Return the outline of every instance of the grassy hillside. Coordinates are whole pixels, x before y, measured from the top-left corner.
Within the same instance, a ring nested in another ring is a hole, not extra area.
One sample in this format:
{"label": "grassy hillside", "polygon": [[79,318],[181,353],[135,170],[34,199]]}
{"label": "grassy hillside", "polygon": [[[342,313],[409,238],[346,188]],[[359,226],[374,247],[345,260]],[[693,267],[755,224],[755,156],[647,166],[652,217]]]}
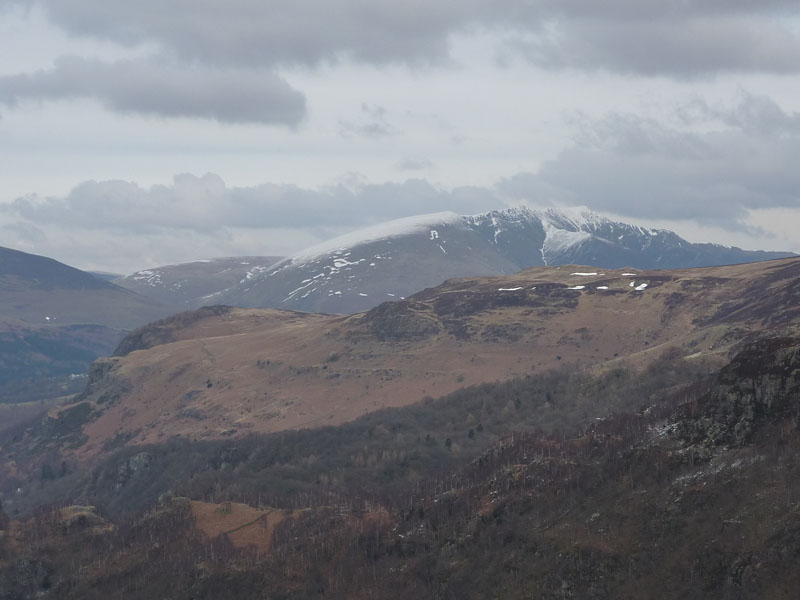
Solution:
{"label": "grassy hillside", "polygon": [[[42,468],[57,472],[64,459],[59,449],[83,442],[82,425],[92,418],[92,404],[82,401],[68,410],[56,411],[27,432],[12,431],[2,438],[8,459],[17,465],[28,464],[29,477],[9,478],[3,488],[9,510],[26,512],[39,505],[57,499],[67,502],[86,497],[112,515],[137,513],[168,491],[214,502],[227,500],[297,507],[304,494],[343,493],[353,489],[369,490],[370,494],[385,496],[423,477],[428,477],[472,460],[512,430],[573,434],[588,421],[618,412],[642,409],[680,392],[691,394],[708,379],[713,366],[702,360],[686,360],[670,351],[645,370],[621,367],[602,374],[577,373],[564,369],[541,375],[469,387],[438,399],[429,398],[413,405],[373,412],[345,425],[213,441],[197,441],[179,436],[163,444],[122,447],[128,440],[123,434],[106,445],[106,452],[120,448],[88,471],[67,457],[68,473],[42,482]],[[147,465],[141,471],[130,466]]]}
{"label": "grassy hillside", "polygon": [[[416,478],[382,496],[360,486],[296,493],[304,509],[249,508],[223,502],[199,504],[167,493],[146,512],[113,524],[99,510],[84,505],[41,512],[33,519],[2,524],[7,533],[0,537],[0,589],[20,597],[103,598],[115,594],[125,598],[412,598],[773,598],[795,598],[800,579],[796,561],[800,548],[800,431],[797,426],[800,392],[800,340],[783,338],[747,346],[704,391],[684,389],[637,413],[620,413],[589,424],[578,434],[515,433],[502,438],[467,463]],[[124,472],[147,472],[147,460],[139,457]],[[231,454],[221,471],[243,471]],[[618,393],[643,394],[649,391],[621,386]],[[278,465],[285,461],[272,451]]]}
{"label": "grassy hillside", "polygon": [[97,364],[82,400],[92,404],[92,417],[82,430],[87,442],[71,451],[76,459],[93,460],[109,443],[156,444],[178,436],[194,440],[241,438],[254,434],[341,424],[383,408],[409,405],[427,396],[438,397],[473,384],[528,376],[558,368],[602,371],[616,368],[623,360],[642,369],[669,350],[681,356],[724,361],[746,341],[781,332],[800,331],[798,259],[704,269],[631,273],[626,271],[588,272],[582,267],[535,268],[513,276],[453,280],[402,301],[387,303],[352,317],[259,309],[212,309],[180,315],[137,331],[120,346],[118,356]]}

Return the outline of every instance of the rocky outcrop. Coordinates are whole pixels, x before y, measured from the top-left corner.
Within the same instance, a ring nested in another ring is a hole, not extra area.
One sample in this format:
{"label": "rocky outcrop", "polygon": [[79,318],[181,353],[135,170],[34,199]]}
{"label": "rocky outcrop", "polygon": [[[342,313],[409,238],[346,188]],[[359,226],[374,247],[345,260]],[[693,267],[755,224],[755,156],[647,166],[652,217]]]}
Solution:
{"label": "rocky outcrop", "polygon": [[145,325],[133,331],[122,340],[114,351],[114,356],[124,356],[134,351],[146,349],[159,345],[176,341],[176,332],[206,318],[227,314],[234,309],[229,306],[207,306],[196,310],[186,311],[176,314],[164,319]]}
{"label": "rocky outcrop", "polygon": [[800,414],[800,338],[774,338],[747,345],[721,372],[715,390],[694,402],[683,406],[673,418],[675,436],[690,447],[711,448],[719,446],[734,447],[742,446],[752,441],[761,429],[768,425],[775,425],[787,419],[791,421],[790,426],[796,428]]}
{"label": "rocky outcrop", "polygon": [[118,467],[115,488],[118,492],[131,480],[142,476],[151,466],[153,459],[152,455],[146,452],[141,452],[123,461]]}
{"label": "rocky outcrop", "polygon": [[427,307],[423,304],[405,301],[386,302],[369,311],[365,316],[365,320],[372,335],[381,341],[391,341],[398,342],[419,341],[435,335],[441,332],[442,326],[438,319],[427,312]]}

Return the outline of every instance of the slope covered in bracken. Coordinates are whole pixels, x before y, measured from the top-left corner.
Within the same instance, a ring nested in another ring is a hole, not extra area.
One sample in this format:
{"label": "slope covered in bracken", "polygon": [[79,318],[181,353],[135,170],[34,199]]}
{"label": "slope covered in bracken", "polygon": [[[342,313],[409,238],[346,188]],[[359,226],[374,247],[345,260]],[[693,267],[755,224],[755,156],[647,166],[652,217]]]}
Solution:
{"label": "slope covered in bracken", "polygon": [[[121,347],[130,353],[95,363],[86,392],[76,403],[51,412],[47,427],[65,432],[61,450],[84,461],[112,446],[162,442],[178,436],[192,440],[236,438],[251,434],[340,424],[381,408],[408,405],[428,396],[436,398],[468,385],[531,375],[555,368],[602,371],[622,364],[643,369],[667,352],[689,361],[703,358],[722,363],[747,340],[798,330],[800,258],[744,265],[672,271],[590,270],[584,267],[543,267],[530,269],[513,276],[452,280],[402,301],[386,303],[367,312],[347,317],[267,310],[215,309],[169,320],[138,332]],[[58,448],[59,438],[48,436],[49,447]]]}
{"label": "slope covered in bracken", "polygon": [[747,344],[710,383],[680,390],[635,413],[623,413],[592,421],[578,435],[510,434],[465,465],[427,476],[383,496],[355,488],[346,493],[303,495],[307,506],[281,512],[270,526],[250,532],[251,545],[224,531],[226,520],[248,527],[275,514],[274,509],[251,509],[223,503],[213,506],[167,495],[143,515],[114,524],[87,506],[45,511],[26,521],[0,520],[0,587],[8,597],[75,598],[363,598],[712,598],[794,598],[800,581],[797,558],[800,553],[800,378],[800,339],[783,337]]}

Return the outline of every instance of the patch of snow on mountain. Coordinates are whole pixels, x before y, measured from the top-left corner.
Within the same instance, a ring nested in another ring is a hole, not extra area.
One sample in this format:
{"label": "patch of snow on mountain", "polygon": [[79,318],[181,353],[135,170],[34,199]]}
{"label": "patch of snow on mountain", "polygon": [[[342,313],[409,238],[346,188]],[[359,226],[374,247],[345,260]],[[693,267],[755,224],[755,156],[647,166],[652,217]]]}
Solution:
{"label": "patch of snow on mountain", "polygon": [[130,278],[136,281],[141,281],[149,285],[154,287],[162,284],[161,272],[147,269],[139,271],[125,277],[126,279]]}
{"label": "patch of snow on mountain", "polygon": [[492,220],[492,224],[494,228],[493,239],[493,240],[496,246],[497,243],[499,234],[503,231],[501,227],[500,227],[496,217],[493,216],[491,220]]}
{"label": "patch of snow on mountain", "polygon": [[552,257],[561,254],[591,238],[591,234],[581,231],[572,231],[558,228],[551,223],[544,223],[545,234],[545,238],[542,250],[543,257]]}
{"label": "patch of snow on mountain", "polygon": [[581,290],[585,289],[585,286],[581,285],[576,285],[578,286],[569,287],[566,289],[573,290]]}
{"label": "patch of snow on mountain", "polygon": [[648,283],[643,283],[633,288],[637,291],[643,291],[648,287]]}
{"label": "patch of snow on mountain", "polygon": [[[571,275],[576,276],[597,276],[598,274],[598,273],[594,272],[589,273],[587,272],[574,272],[576,273],[571,273]],[[598,275],[603,275],[605,274],[600,274]]]}
{"label": "patch of snow on mountain", "polygon": [[595,213],[585,207],[563,207],[558,209],[552,208],[530,211],[534,215],[540,219],[545,227],[549,224],[559,229],[563,229],[575,231],[593,231],[600,226],[612,223],[610,220]]}
{"label": "patch of snow on mountain", "polygon": [[357,265],[366,259],[361,259],[357,261],[353,262],[347,260],[342,258],[337,258],[333,260],[333,268],[337,269],[341,269],[345,267],[353,265]]}
{"label": "patch of snow on mountain", "polygon": [[498,288],[498,291],[518,291],[523,289],[523,287],[516,287],[512,288]]}

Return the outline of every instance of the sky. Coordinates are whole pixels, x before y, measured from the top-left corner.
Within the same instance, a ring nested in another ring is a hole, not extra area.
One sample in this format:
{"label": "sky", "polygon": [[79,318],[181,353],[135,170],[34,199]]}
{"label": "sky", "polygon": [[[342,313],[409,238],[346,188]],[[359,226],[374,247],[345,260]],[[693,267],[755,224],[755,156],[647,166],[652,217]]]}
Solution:
{"label": "sky", "polygon": [[621,221],[672,229],[692,241],[711,241],[750,249],[800,250],[800,2],[783,0],[295,0],[0,0],[0,245],[45,255],[81,268],[126,273],[149,267],[217,256],[290,255],[327,238],[388,219],[447,210],[467,215],[510,206],[583,206]]}

